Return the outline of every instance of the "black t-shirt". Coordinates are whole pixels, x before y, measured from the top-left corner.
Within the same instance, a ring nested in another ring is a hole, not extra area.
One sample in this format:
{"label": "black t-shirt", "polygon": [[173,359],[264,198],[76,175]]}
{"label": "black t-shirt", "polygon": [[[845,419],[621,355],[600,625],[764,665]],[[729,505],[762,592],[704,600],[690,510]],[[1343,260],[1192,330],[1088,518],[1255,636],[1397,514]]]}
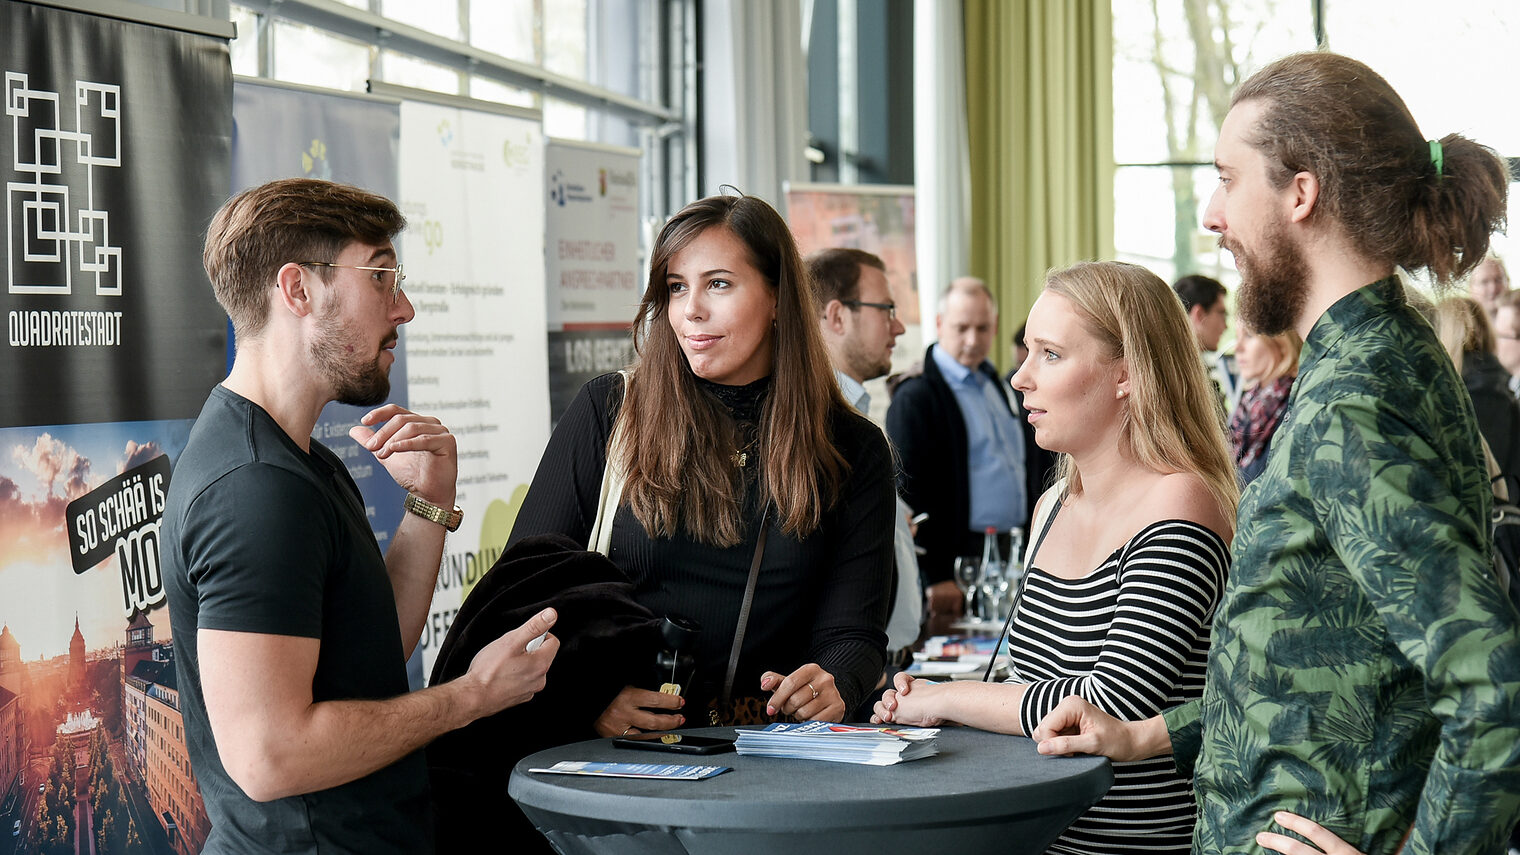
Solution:
{"label": "black t-shirt", "polygon": [[[892,583],[895,499],[890,453],[881,430],[843,406],[831,415],[831,439],[850,467],[837,502],[824,513],[818,530],[800,540],[771,525],[735,680],[734,696],[762,695],[758,679],[765,669],[786,673],[813,661],[832,674],[849,710],[873,687],[884,665],[885,627]],[[650,538],[626,504],[615,515],[609,557],[635,584],[635,598],[658,615],[680,615],[703,625],[696,652],[697,674],[686,696],[698,704],[720,693],[759,528],[757,501],[745,501],[750,513],[743,542],[727,549],[701,543],[682,532],[667,538]],[[533,534],[556,532],[586,543],[595,519],[611,426],[623,399],[620,375],[610,373],[587,382],[556,426],[513,527],[511,543]]]}
{"label": "black t-shirt", "polygon": [[313,793],[262,803],[251,801],[226,773],[213,740],[200,679],[196,632],[200,628],[316,638],[322,642],[312,689],[315,701],[390,698],[408,691],[397,611],[383,558],[369,526],[360,493],[337,457],[313,439],[309,454],[296,445],[262,408],[218,385],[208,399],[175,466],[163,524],[163,560],[187,746],[212,827],[204,852],[413,853],[431,850],[426,770],[421,751],[357,781]]}

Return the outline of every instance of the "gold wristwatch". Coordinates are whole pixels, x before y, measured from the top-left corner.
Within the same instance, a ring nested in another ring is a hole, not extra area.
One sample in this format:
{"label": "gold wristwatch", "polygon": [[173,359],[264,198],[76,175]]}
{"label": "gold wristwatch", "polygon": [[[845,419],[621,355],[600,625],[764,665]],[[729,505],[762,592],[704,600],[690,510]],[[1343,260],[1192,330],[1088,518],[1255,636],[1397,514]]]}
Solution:
{"label": "gold wristwatch", "polygon": [[405,510],[424,519],[443,526],[450,532],[457,531],[462,521],[463,514],[461,509],[456,505],[451,511],[447,510],[430,502],[413,492],[409,492],[404,502]]}

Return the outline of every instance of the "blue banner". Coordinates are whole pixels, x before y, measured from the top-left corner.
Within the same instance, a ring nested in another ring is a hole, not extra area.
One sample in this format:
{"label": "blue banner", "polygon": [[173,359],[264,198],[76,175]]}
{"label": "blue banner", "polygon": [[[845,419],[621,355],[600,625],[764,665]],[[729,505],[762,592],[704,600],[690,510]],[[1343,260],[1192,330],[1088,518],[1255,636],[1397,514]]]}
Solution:
{"label": "blue banner", "polygon": [[[359,186],[396,200],[398,191],[399,104],[363,96],[352,96],[240,81],[234,87],[234,140],[232,166],[232,193],[280,178],[305,177],[333,180]],[[327,405],[313,430],[313,436],[342,458],[364,497],[371,525],[383,552],[401,519],[404,492],[370,454],[349,438],[348,431],[370,409],[334,403]],[[387,401],[408,406],[407,357],[407,327],[402,325],[390,374],[391,394]]]}

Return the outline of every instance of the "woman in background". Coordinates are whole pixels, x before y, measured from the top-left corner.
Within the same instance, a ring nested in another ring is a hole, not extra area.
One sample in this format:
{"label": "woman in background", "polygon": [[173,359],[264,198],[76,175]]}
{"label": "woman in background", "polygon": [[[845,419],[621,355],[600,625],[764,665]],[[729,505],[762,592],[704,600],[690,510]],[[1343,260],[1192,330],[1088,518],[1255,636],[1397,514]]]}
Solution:
{"label": "woman in background", "polygon": [[1302,341],[1296,332],[1290,331],[1272,336],[1261,335],[1243,327],[1236,345],[1236,360],[1244,390],[1229,424],[1229,442],[1242,487],[1254,480],[1265,467],[1270,441],[1286,411],[1289,393],[1296,375]]}
{"label": "woman in background", "polygon": [[1435,305],[1435,324],[1437,333],[1444,347],[1453,360],[1473,401],[1481,434],[1497,466],[1510,502],[1520,496],[1520,406],[1508,390],[1509,375],[1498,361],[1496,336],[1487,314],[1478,302],[1467,296],[1448,296]]}
{"label": "woman in background", "polygon": [[700,623],[695,677],[675,695],[632,684],[610,699],[594,727],[604,737],[711,722],[703,706],[721,700],[751,564],[758,552],[762,561],[732,685],[734,702],[714,711],[721,723],[745,723],[770,714],[839,722],[874,686],[884,666],[885,626],[891,590],[895,496],[890,454],[882,431],[844,403],[824,349],[806,271],[785,221],[767,204],[754,196],[713,196],[690,204],[665,224],[652,251],[648,283],[633,327],[637,359],[625,378],[611,373],[588,382],[558,422],[515,523],[510,540],[555,531],[590,546],[607,466],[625,474],[606,553],[635,586],[634,598],[657,615],[680,616]]}
{"label": "woman in background", "polygon": [[[1081,264],[1051,273],[1027,320],[1028,359],[1013,377],[1040,446],[1060,453],[1059,480],[1038,502],[1024,589],[1007,639],[1013,672],[1007,683],[918,682],[901,673],[876,707],[873,720],[930,726],[949,721],[1009,734],[1027,734],[1067,695],[1076,694],[1123,720],[1139,720],[1201,694],[1211,625],[1226,578],[1237,498],[1236,478],[1218,421],[1215,397],[1197,356],[1196,341],[1181,305],[1165,282],[1138,265],[1107,262]],[[1195,821],[1195,803],[1189,781],[1166,758],[1114,764],[1115,782],[1106,797],[1076,821],[1049,851],[1061,853],[1188,853]]]}

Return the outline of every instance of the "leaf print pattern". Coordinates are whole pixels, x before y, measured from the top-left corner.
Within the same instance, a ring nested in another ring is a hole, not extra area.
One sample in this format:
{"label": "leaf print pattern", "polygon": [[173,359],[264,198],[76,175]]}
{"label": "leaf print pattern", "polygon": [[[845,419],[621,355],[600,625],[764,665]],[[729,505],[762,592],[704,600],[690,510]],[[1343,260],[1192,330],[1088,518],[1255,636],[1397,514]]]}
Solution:
{"label": "leaf print pattern", "polygon": [[1492,576],[1488,489],[1471,401],[1429,326],[1409,308],[1396,279],[1370,285],[1338,301],[1317,323],[1305,343],[1298,379],[1266,469],[1243,497],[1233,549],[1233,568],[1215,624],[1204,698],[1165,713],[1179,769],[1193,769],[1200,808],[1194,852],[1254,853],[1254,833],[1272,828],[1271,813],[1282,808],[1311,817],[1369,855],[1396,852],[1405,832],[1415,827],[1404,852],[1456,855],[1494,851],[1520,814],[1520,619]]}

